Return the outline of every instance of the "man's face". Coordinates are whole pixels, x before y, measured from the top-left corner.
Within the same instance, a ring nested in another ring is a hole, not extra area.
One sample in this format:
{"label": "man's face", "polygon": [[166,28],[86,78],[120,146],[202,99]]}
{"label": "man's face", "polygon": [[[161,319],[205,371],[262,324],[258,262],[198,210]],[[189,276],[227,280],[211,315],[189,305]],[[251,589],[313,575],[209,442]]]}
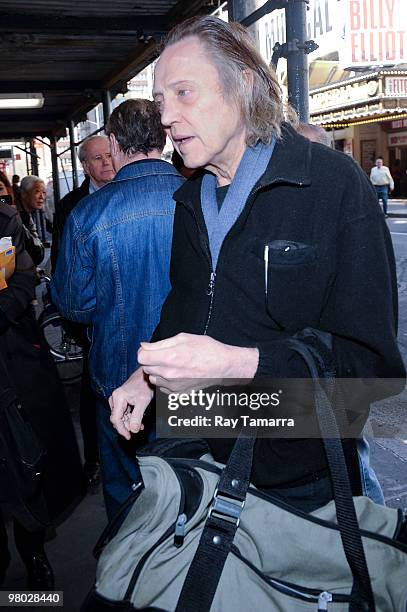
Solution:
{"label": "man's face", "polygon": [[188,168],[209,167],[220,167],[234,157],[245,132],[240,116],[235,104],[224,97],[217,69],[208,57],[204,47],[197,37],[189,37],[166,48],[158,61],[155,71],[153,94],[160,110],[162,123],[175,148],[183,158],[184,163]]}
{"label": "man's face", "polygon": [[379,169],[380,168],[383,166],[383,160],[381,159],[377,159],[376,161],[376,165]]}
{"label": "man's face", "polygon": [[113,168],[111,158],[109,142],[107,139],[101,137],[93,139],[86,144],[85,153],[85,159],[82,163],[85,172],[97,187],[101,187],[113,179],[115,174]]}
{"label": "man's face", "polygon": [[43,208],[46,198],[46,191],[45,184],[41,181],[36,181],[33,185],[30,191],[23,192],[23,201],[27,210],[32,211],[36,210],[40,210]]}

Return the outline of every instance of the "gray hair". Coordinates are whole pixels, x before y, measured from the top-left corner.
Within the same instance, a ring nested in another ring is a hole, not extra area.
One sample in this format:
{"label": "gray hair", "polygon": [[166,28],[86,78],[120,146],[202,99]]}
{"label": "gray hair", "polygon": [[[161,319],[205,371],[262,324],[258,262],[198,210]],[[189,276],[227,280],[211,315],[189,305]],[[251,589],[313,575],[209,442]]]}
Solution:
{"label": "gray hair", "polygon": [[78,157],[81,163],[83,163],[86,159],[86,148],[88,143],[96,139],[101,138],[105,140],[108,140],[107,136],[103,134],[97,134],[91,136],[87,138],[79,145],[78,150]]}
{"label": "gray hair", "polygon": [[30,192],[33,188],[36,183],[39,182],[43,183],[45,186],[45,182],[39,177],[35,175],[31,175],[23,178],[20,185],[20,189],[25,192]]}
{"label": "gray hair", "polygon": [[281,125],[284,120],[284,109],[281,92],[274,70],[268,66],[261,56],[247,30],[238,23],[227,23],[213,16],[191,17],[176,26],[167,34],[161,50],[188,37],[197,37],[205,47],[213,63],[216,67],[223,87],[223,92],[226,97],[235,101],[247,130],[246,144],[250,146],[259,142],[270,143],[273,137],[281,135]]}
{"label": "gray hair", "polygon": [[300,123],[297,128],[298,133],[299,133],[306,138],[314,142],[317,142],[324,145],[332,148],[332,140],[331,136],[325,129],[320,126],[309,123]]}

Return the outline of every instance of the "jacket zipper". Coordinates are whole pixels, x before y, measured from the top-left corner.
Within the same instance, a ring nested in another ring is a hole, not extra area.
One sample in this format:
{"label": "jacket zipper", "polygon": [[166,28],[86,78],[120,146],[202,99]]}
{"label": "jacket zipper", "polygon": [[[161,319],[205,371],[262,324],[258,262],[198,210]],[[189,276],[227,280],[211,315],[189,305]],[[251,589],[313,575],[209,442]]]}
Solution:
{"label": "jacket zipper", "polygon": [[[208,285],[207,294],[211,298],[210,301],[206,323],[204,327],[203,335],[207,335],[208,329],[213,312],[213,307],[215,284],[216,273],[211,267],[210,277]],[[254,199],[258,192],[264,188],[286,180],[282,177],[275,177],[273,180],[266,184],[261,184],[253,191],[249,195],[245,208],[247,205],[252,206]],[[199,232],[202,234],[198,221],[194,207],[189,203],[184,203],[193,214]],[[211,258],[209,245],[206,240],[206,250],[205,254],[207,257],[211,266]],[[233,229],[233,225],[223,243],[219,254],[219,258],[225,242],[229,234]],[[302,186],[304,182],[298,181],[293,181],[292,184]],[[266,294],[267,292],[267,284],[266,286]]]}
{"label": "jacket zipper", "polygon": [[[213,306],[213,301],[215,285],[216,272],[213,271],[212,266],[212,262],[209,243],[205,236],[205,248],[204,252],[210,266],[210,276],[207,291],[207,295],[210,296],[210,301],[206,323],[204,327],[203,335],[206,335],[209,324],[211,317]],[[198,233],[203,235],[203,232],[201,231],[197,216],[194,207],[188,204],[187,206],[192,213],[193,214],[198,231]]]}
{"label": "jacket zipper", "polygon": [[210,296],[210,302],[209,307],[206,324],[204,330],[203,335],[206,335],[211,317],[213,308],[214,293],[215,287],[215,283],[216,273],[212,271],[211,270],[210,278],[207,291],[207,295]]}
{"label": "jacket zipper", "polygon": [[[210,296],[210,301],[206,323],[204,328],[203,335],[207,335],[208,329],[213,312],[213,308],[215,287],[216,272],[211,268],[211,269],[207,292],[207,295]],[[246,205],[252,206],[254,198],[257,194],[264,186],[260,186],[250,194]],[[219,255],[218,262],[222,251],[226,240],[231,231],[232,231],[235,224],[230,229],[223,242],[221,248]],[[199,227],[195,212],[194,210],[193,210],[198,229],[199,231]],[[210,251],[209,244],[207,244],[208,251],[210,256]]]}

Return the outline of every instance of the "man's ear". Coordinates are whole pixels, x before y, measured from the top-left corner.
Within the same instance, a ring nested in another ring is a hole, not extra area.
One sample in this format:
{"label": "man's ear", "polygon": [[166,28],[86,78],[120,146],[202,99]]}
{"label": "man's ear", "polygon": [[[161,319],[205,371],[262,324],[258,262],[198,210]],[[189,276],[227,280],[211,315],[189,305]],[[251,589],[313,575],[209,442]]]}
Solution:
{"label": "man's ear", "polygon": [[108,138],[109,138],[110,147],[112,156],[116,156],[119,150],[119,148],[117,140],[114,134],[112,133],[110,133]]}
{"label": "man's ear", "polygon": [[82,166],[85,174],[88,175],[89,175],[89,171],[87,162],[85,161],[87,160],[84,160],[80,163],[82,163]]}

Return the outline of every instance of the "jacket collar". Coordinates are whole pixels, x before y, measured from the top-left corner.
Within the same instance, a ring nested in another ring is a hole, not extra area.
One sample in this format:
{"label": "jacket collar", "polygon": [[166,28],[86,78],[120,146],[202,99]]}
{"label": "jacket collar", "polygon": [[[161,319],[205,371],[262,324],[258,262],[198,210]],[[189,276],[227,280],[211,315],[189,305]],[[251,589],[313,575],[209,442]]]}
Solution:
{"label": "jacket collar", "polygon": [[78,192],[85,193],[87,196],[89,193],[89,188],[90,180],[89,176],[86,175],[83,181],[78,188]]}
{"label": "jacket collar", "polygon": [[[311,162],[311,142],[297,133],[291,126],[284,124],[282,128],[282,137],[277,142],[273,155],[265,172],[258,182],[257,187],[266,187],[275,183],[287,183],[301,186],[311,184],[311,174],[310,170]],[[177,201],[185,203],[200,201],[200,193],[202,177],[205,171],[201,170],[187,181],[174,193],[173,198]]]}
{"label": "jacket collar", "polygon": [[146,159],[129,163],[122,167],[115,176],[112,182],[116,182],[132,178],[137,178],[152,175],[165,175],[172,174],[170,175],[180,176],[178,172],[173,165],[168,162],[158,159]]}

